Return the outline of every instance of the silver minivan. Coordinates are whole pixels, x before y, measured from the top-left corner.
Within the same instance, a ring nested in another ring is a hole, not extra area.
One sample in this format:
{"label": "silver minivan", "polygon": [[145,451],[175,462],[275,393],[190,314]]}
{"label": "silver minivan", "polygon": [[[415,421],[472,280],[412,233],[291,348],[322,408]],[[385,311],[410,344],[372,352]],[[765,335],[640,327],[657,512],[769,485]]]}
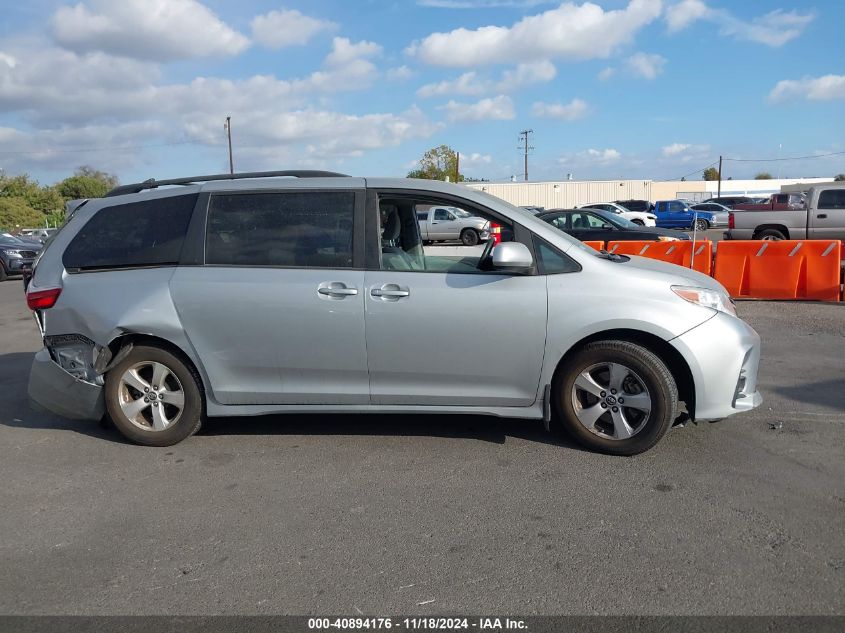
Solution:
{"label": "silver minivan", "polygon": [[[43,335],[44,347],[34,356],[29,385],[30,398],[39,405],[68,418],[99,420],[106,414],[127,438],[141,444],[167,447],[195,433],[206,417],[311,412],[467,413],[543,420],[548,428],[566,431],[585,446],[608,453],[630,455],[650,449],[673,424],[689,420],[717,420],[760,405],[756,383],[761,340],[737,315],[725,289],[713,279],[691,270],[652,260],[594,251],[519,208],[481,192],[439,181],[349,177],[333,173],[292,171],[190,178],[126,185],[78,207],[38,258],[26,297]],[[474,250],[448,256],[423,247],[416,211],[417,205],[459,207],[497,226],[496,237]]]}

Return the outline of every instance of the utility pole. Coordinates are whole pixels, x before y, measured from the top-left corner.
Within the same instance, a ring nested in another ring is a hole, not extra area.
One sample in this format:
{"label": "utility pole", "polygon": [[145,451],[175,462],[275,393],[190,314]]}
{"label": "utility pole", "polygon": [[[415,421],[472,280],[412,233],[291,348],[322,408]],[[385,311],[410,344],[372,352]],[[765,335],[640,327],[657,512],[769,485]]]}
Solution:
{"label": "utility pole", "polygon": [[720,154],[719,162],[718,177],[718,181],[717,198],[721,197],[721,193],[722,171],[722,157]]}
{"label": "utility pole", "polygon": [[460,158],[460,152],[456,152],[456,159],[454,181],[456,184],[459,180],[459,176],[460,170],[459,172]]}
{"label": "utility pole", "polygon": [[523,149],[524,153],[524,180],[528,182],[528,156],[529,150],[533,150],[535,148],[533,146],[529,146],[529,135],[533,133],[532,129],[520,131],[520,139],[523,145],[522,147],[517,149]]}
{"label": "utility pole", "polygon": [[233,163],[232,143],[231,130],[231,116],[226,116],[226,122],[224,125],[227,131],[228,141],[229,164],[230,170],[230,174],[234,174]]}

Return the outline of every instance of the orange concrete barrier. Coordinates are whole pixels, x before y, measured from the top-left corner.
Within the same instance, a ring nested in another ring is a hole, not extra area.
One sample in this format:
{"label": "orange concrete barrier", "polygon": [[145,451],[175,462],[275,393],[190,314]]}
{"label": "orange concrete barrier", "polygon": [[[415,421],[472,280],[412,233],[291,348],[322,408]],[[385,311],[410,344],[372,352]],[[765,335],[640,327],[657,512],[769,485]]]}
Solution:
{"label": "orange concrete barrier", "polygon": [[690,241],[618,241],[608,242],[607,250],[612,253],[641,256],[660,260],[696,270],[710,276],[712,268],[712,242],[703,240],[694,242]]}
{"label": "orange concrete barrier", "polygon": [[582,243],[595,249],[599,251],[605,248],[605,241],[583,241]]}
{"label": "orange concrete barrier", "polygon": [[728,241],[718,242],[714,277],[727,288],[732,297],[739,298],[782,299],[804,299],[830,301],[840,301],[840,282],[841,250],[840,240]]}

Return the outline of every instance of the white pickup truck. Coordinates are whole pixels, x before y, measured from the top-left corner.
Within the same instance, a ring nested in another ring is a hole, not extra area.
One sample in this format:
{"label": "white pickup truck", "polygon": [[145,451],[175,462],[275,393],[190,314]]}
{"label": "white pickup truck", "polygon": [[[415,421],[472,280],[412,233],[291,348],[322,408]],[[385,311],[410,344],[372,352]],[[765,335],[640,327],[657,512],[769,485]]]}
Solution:
{"label": "white pickup truck", "polygon": [[416,211],[422,239],[424,243],[431,243],[436,241],[459,240],[466,246],[474,246],[489,239],[489,222],[462,209],[455,207],[442,207],[438,206],[426,207],[417,204]]}
{"label": "white pickup truck", "polygon": [[825,239],[836,239],[845,240],[845,183],[819,184],[808,189],[806,200],[806,207],[799,209],[777,210],[733,210],[729,216],[729,228],[725,235],[725,239],[744,240]]}

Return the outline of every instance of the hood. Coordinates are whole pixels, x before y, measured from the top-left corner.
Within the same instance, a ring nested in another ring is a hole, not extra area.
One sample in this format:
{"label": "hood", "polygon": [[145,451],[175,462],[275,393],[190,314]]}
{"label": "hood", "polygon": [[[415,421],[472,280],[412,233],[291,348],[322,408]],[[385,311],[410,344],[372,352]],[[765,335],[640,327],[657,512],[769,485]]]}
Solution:
{"label": "hood", "polygon": [[713,278],[694,270],[654,259],[636,256],[630,256],[630,261],[620,264],[625,267],[655,273],[661,273],[672,278],[667,280],[674,285],[685,285],[705,288],[727,293],[723,286]]}
{"label": "hood", "polygon": [[24,240],[23,243],[19,243],[7,241],[0,239],[0,249],[5,250],[20,250],[39,251],[43,248],[43,244],[37,241],[28,241]]}

